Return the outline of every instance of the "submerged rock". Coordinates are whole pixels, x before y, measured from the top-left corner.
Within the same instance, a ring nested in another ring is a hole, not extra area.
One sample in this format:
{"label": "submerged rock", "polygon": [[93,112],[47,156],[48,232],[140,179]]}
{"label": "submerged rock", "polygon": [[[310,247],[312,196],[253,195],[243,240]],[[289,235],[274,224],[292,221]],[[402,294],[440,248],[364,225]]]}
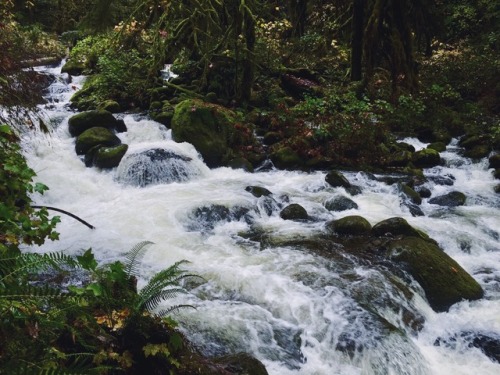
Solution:
{"label": "submerged rock", "polygon": [[337,171],[330,171],[325,177],[325,181],[330,185],[333,187],[342,187],[347,188],[351,186],[351,184],[343,174]]}
{"label": "submerged rock", "polygon": [[417,237],[405,237],[407,238],[393,240],[387,244],[387,257],[393,261],[401,265],[421,286],[431,307],[437,312],[446,311],[454,304],[463,300],[476,300],[482,298],[484,294],[483,290],[474,278],[470,275],[455,261],[445,253],[436,245]]}
{"label": "submerged rock", "polygon": [[125,184],[142,187],[155,184],[178,182],[184,182],[200,175],[201,171],[194,165],[192,159],[186,156],[178,154],[170,150],[158,148],[127,154],[122,160],[117,170],[117,180]]}
{"label": "submerged rock", "polygon": [[429,202],[430,204],[434,204],[442,206],[453,207],[461,206],[465,204],[466,200],[466,196],[462,193],[457,191],[453,191],[453,192],[430,199]]}

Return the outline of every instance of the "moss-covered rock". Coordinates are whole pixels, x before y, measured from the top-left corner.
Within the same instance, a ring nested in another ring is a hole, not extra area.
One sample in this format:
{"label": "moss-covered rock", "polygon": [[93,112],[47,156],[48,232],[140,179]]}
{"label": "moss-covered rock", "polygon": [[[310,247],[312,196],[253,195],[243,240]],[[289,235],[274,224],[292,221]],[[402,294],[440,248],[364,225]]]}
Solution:
{"label": "moss-covered rock", "polygon": [[343,196],[337,196],[339,197],[332,198],[325,202],[325,208],[330,211],[342,211],[352,209],[358,209],[358,206],[354,201],[347,197]]}
{"label": "moss-covered rock", "polygon": [[101,147],[94,153],[93,158],[93,165],[99,168],[106,169],[114,168],[118,166],[121,160],[127,151],[129,146],[125,144],[122,144],[115,147]]}
{"label": "moss-covered rock", "polygon": [[[259,361],[255,358],[245,353],[238,353],[240,354],[231,355],[219,358],[213,361],[223,367],[225,373],[237,375],[269,375],[264,365]],[[212,375],[220,374],[220,372],[217,372]]]}
{"label": "moss-covered rock", "polygon": [[351,186],[351,184],[343,174],[337,171],[330,171],[325,177],[325,181],[330,185],[333,187],[342,187],[347,188]]}
{"label": "moss-covered rock", "polygon": [[161,112],[153,116],[153,120],[158,122],[164,125],[168,128],[171,128],[172,119],[174,115],[174,112],[172,111],[168,112]]}
{"label": "moss-covered rock", "polygon": [[[192,144],[202,156],[206,164],[211,168],[226,165],[229,159],[233,157],[237,147],[243,144],[247,141],[251,143],[253,139],[252,135],[248,128],[237,124],[235,112],[218,105],[208,103],[195,99],[190,99],[181,102],[177,105],[171,122],[173,139],[178,142],[188,142]],[[243,133],[249,136],[247,140],[243,140]]]}
{"label": "moss-covered rock", "polygon": [[242,169],[248,172],[253,173],[254,169],[253,165],[246,159],[242,157],[237,157],[228,161],[227,165],[231,168],[234,169]]}
{"label": "moss-covered rock", "polygon": [[438,152],[442,152],[446,151],[446,144],[443,142],[433,142],[427,146],[428,149],[432,149]]}
{"label": "moss-covered rock", "polygon": [[82,112],[71,117],[68,121],[68,127],[70,134],[74,137],[78,136],[88,129],[95,127],[113,129],[119,132],[123,132],[127,130],[123,120],[117,120],[111,112],[103,110],[91,110],[93,111]]}
{"label": "moss-covered rock", "polygon": [[454,304],[462,300],[476,300],[482,298],[484,293],[480,285],[455,261],[445,253],[436,245],[419,238],[413,237],[408,237],[391,241],[387,246],[387,257],[399,264],[408,271],[423,289],[431,307],[436,311],[446,311]]}
{"label": "moss-covered rock", "polygon": [[406,200],[408,200],[413,203],[417,205],[419,205],[422,203],[422,199],[420,195],[414,190],[412,188],[405,184],[400,184],[399,187],[400,193],[402,197]]}
{"label": "moss-covered rock", "polygon": [[276,168],[283,169],[294,169],[299,168],[303,165],[303,161],[300,157],[297,152],[290,147],[279,147],[278,149],[271,153],[270,158],[275,166]]}
{"label": "moss-covered rock", "polygon": [[280,212],[280,217],[285,220],[307,220],[309,216],[308,216],[307,212],[301,205],[297,204],[291,204],[287,206]]}
{"label": "moss-covered rock", "polygon": [[436,166],[440,164],[441,160],[440,156],[438,151],[431,149],[423,149],[413,154],[412,161],[415,166],[421,168],[428,168]]}
{"label": "moss-covered rock", "polygon": [[101,127],[95,127],[87,130],[82,133],[77,137],[75,145],[75,150],[78,155],[82,155],[86,154],[89,150],[98,145],[105,146],[117,146],[121,144],[120,139],[112,132],[108,129]]}
{"label": "moss-covered rock", "polygon": [[71,75],[77,76],[82,75],[84,71],[86,68],[84,63],[77,60],[68,60],[61,69],[61,73],[67,73]]}
{"label": "moss-covered rock", "polygon": [[282,136],[279,132],[272,131],[265,133],[265,134],[263,138],[263,143],[267,145],[271,145],[275,144],[280,141],[281,141],[283,137]]}
{"label": "moss-covered rock", "polygon": [[493,168],[495,169],[500,168],[500,154],[495,154],[489,157],[489,164],[488,168]]}
{"label": "moss-covered rock", "polygon": [[370,223],[364,218],[360,216],[356,215],[352,215],[336,220],[331,221],[326,224],[326,228],[328,232],[339,235],[344,236],[354,236],[365,235],[371,232],[372,227]]}
{"label": "moss-covered rock", "polygon": [[409,151],[405,150],[399,150],[395,152],[390,154],[387,159],[387,165],[391,167],[406,167],[412,161],[413,153]]}
{"label": "moss-covered rock", "polygon": [[411,226],[404,218],[398,217],[394,217],[382,221],[374,225],[371,231],[372,235],[377,237],[381,237],[390,236],[390,237],[403,236],[415,237],[424,239],[426,238],[422,236],[422,232],[419,231]]}
{"label": "moss-covered rock", "polygon": [[473,159],[479,159],[484,158],[488,156],[491,150],[489,145],[478,145],[466,150],[465,150],[463,155],[466,157]]}
{"label": "moss-covered rock", "polygon": [[498,168],[494,170],[493,173],[493,177],[496,179],[500,179],[500,168]]}
{"label": "moss-covered rock", "polygon": [[110,112],[111,113],[117,113],[121,112],[121,108],[119,103],[113,100],[107,100],[101,103],[97,106],[97,110],[106,111]]}
{"label": "moss-covered rock", "polygon": [[429,202],[430,204],[434,204],[442,206],[453,207],[460,206],[464,205],[466,201],[466,197],[463,193],[456,191],[452,191],[452,192],[436,197],[430,199]]}

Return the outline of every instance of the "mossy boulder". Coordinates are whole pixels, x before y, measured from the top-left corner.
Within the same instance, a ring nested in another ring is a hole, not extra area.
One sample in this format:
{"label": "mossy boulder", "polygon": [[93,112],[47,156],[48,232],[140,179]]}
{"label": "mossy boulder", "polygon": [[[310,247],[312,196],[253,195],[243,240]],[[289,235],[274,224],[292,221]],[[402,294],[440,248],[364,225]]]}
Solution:
{"label": "mossy boulder", "polygon": [[455,207],[464,205],[466,201],[466,197],[463,193],[456,191],[452,191],[452,192],[439,196],[429,199],[429,203],[432,204],[441,205],[439,206]]}
{"label": "mossy boulder", "polygon": [[68,127],[70,134],[74,137],[78,136],[88,129],[95,127],[113,129],[119,132],[123,132],[127,130],[123,120],[117,120],[111,112],[103,110],[93,110],[91,111],[82,112],[71,117],[68,121]]}
{"label": "mossy boulder", "polygon": [[394,152],[389,155],[388,156],[387,161],[387,165],[393,167],[406,167],[412,161],[413,153],[409,151],[405,150],[399,150],[395,152]]}
{"label": "mossy boulder", "polygon": [[417,167],[422,168],[428,168],[436,166],[440,164],[441,160],[440,156],[438,151],[431,149],[424,149],[414,153],[412,159],[413,164]]}
{"label": "mossy boulder", "polygon": [[280,217],[285,220],[307,220],[309,216],[308,216],[307,212],[301,205],[297,204],[291,204],[287,206],[280,212]]}
{"label": "mossy boulder", "polygon": [[410,225],[404,218],[398,217],[394,217],[382,221],[374,225],[371,231],[372,235],[378,237],[383,237],[390,236],[388,237],[404,236],[415,237],[425,239],[421,232]]}
{"label": "mossy boulder", "polygon": [[75,150],[78,155],[82,155],[86,154],[89,150],[98,145],[105,146],[117,146],[121,144],[120,140],[113,132],[108,129],[101,127],[95,127],[87,130],[82,133],[77,137],[75,145]]}
{"label": "mossy boulder", "polygon": [[227,164],[229,156],[232,154],[231,149],[240,143],[241,139],[239,131],[244,132],[244,129],[237,129],[236,124],[236,116],[234,112],[221,106],[205,102],[195,99],[191,99],[183,101],[176,106],[171,122],[172,132],[173,139],[177,142],[187,142],[192,144],[202,156],[206,164],[211,168],[223,166]]}
{"label": "mossy boulder", "polygon": [[402,199],[408,200],[414,204],[419,205],[422,203],[422,199],[420,195],[414,190],[412,188],[405,184],[401,184],[399,185],[400,195],[404,198]]}
{"label": "mossy boulder", "polygon": [[343,196],[339,196],[328,200],[325,204],[325,208],[330,211],[342,211],[352,209],[358,209],[358,206],[354,201],[347,197]]}
{"label": "mossy boulder", "polygon": [[330,171],[325,177],[325,181],[330,185],[333,187],[340,187],[349,188],[352,184],[345,178],[343,174],[337,171]]}
{"label": "mossy boulder", "polygon": [[98,105],[97,110],[101,110],[110,112],[111,113],[117,113],[121,112],[121,108],[119,103],[113,100],[107,100],[103,102],[102,102]]}
{"label": "mossy boulder", "polygon": [[498,168],[494,170],[493,173],[493,177],[496,179],[500,179],[500,168]]}
{"label": "mossy boulder", "polygon": [[427,146],[428,149],[432,149],[439,152],[443,152],[446,151],[446,144],[442,142],[433,142]]}
{"label": "mossy boulder", "polygon": [[463,154],[466,157],[473,159],[481,159],[487,157],[489,154],[491,149],[489,145],[478,145],[468,149],[466,149]]}
{"label": "mossy boulder", "polygon": [[369,234],[372,228],[371,224],[364,218],[360,216],[356,215],[352,215],[336,220],[331,221],[326,224],[326,228],[328,232],[339,235],[344,236],[357,236]]}
{"label": "mossy boulder", "polygon": [[270,158],[276,168],[281,169],[295,169],[299,168],[303,165],[303,161],[300,157],[297,152],[290,147],[284,146],[286,147],[278,147],[275,151],[271,153]]}
{"label": "mossy boulder", "polygon": [[61,69],[61,73],[66,73],[70,75],[78,76],[83,74],[83,73],[86,68],[84,63],[77,60],[68,60]]}
{"label": "mossy boulder", "polygon": [[228,166],[233,169],[242,169],[248,172],[253,173],[254,169],[253,165],[246,159],[242,157],[238,157],[232,159],[228,161]]}
{"label": "mossy boulder", "polygon": [[495,154],[489,157],[489,164],[488,168],[493,168],[495,169],[500,168],[500,154]]}
{"label": "mossy boulder", "polygon": [[128,149],[128,145],[123,144],[113,147],[101,147],[94,153],[93,158],[93,165],[99,168],[105,169],[109,169],[114,168],[118,166],[121,160],[126,153]]}
{"label": "mossy boulder", "polygon": [[[224,368],[224,373],[238,375],[269,375],[264,365],[260,361],[246,353],[237,353],[239,354],[225,356],[214,360],[214,362],[218,364]],[[220,374],[220,372],[215,372],[214,374]]]}
{"label": "mossy boulder", "polygon": [[388,258],[400,265],[420,284],[423,289],[431,307],[437,312],[446,311],[454,304],[463,300],[476,300],[482,298],[484,294],[483,290],[479,284],[455,261],[444,252],[436,245],[422,239],[415,237],[404,237],[406,238],[394,240],[387,244],[387,254]]}

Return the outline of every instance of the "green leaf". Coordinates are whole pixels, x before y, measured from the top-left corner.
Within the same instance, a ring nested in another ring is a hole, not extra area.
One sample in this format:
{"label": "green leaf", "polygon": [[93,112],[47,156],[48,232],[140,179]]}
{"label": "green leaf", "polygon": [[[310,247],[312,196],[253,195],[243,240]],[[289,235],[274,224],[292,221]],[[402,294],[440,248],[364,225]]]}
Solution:
{"label": "green leaf", "polygon": [[95,297],[98,297],[102,295],[103,293],[103,288],[100,284],[96,283],[91,283],[93,284],[89,284],[86,288],[86,290],[88,290],[92,291]]}
{"label": "green leaf", "polygon": [[41,183],[35,183],[34,190],[34,191],[39,193],[42,194],[49,189],[45,184]]}
{"label": "green leaf", "polygon": [[95,271],[97,267],[97,261],[96,261],[91,249],[88,249],[83,255],[79,256],[77,256],[77,259],[82,268],[91,271]]}

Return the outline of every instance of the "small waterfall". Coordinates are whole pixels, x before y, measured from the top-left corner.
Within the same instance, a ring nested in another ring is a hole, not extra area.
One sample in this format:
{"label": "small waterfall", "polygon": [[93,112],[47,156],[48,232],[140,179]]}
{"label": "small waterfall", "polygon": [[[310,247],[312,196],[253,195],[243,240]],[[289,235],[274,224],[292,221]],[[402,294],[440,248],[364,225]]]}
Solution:
{"label": "small waterfall", "polygon": [[[175,316],[184,332],[204,354],[215,355],[246,351],[262,360],[271,375],[492,375],[500,374],[500,364],[491,360],[477,345],[478,338],[500,336],[500,288],[499,199],[492,190],[496,183],[484,161],[473,162],[460,156],[455,141],[442,154],[444,165],[426,170],[428,181],[425,185],[435,197],[457,189],[467,195],[466,205],[458,207],[440,207],[425,199],[420,207],[426,216],[414,217],[401,203],[399,188],[384,182],[402,177],[349,172],[344,175],[363,190],[361,194],[352,196],[342,188],[334,188],[325,183],[325,172],[271,171],[252,173],[226,168],[208,169],[192,145],[172,142],[169,130],[143,116],[121,114],[129,131],[118,135],[130,148],[117,169],[109,171],[87,168],[74,152],[74,142],[67,130],[67,118],[74,113],[68,107],[69,96],[81,86],[82,79],[58,79],[49,89],[48,102],[42,108],[52,129],[49,134],[35,133],[23,136],[23,146],[30,165],[50,189],[45,195],[33,197],[37,204],[55,206],[77,214],[97,227],[93,232],[64,217],[59,227],[60,241],[29,249],[33,251],[62,251],[76,255],[91,246],[100,262],[121,260],[124,253],[139,241],[148,240],[154,242],[142,265],[140,285],[152,274],[183,258],[190,261],[189,270],[204,277],[208,282],[189,286],[192,293],[171,302],[190,304],[198,308],[184,310]],[[480,282],[487,295],[481,301],[456,303],[448,312],[436,313],[428,305],[419,286],[389,269],[383,262],[375,264],[349,253],[339,244],[324,243],[320,246],[309,239],[324,231],[325,222],[352,214],[362,215],[372,224],[395,216],[404,217],[411,225],[428,233],[443,249]],[[280,219],[279,212],[288,203],[298,203],[306,209],[311,219],[305,223]],[[340,212],[328,211],[324,203],[336,196],[348,196],[359,207]],[[263,186],[273,194],[268,197],[255,197],[247,190],[247,186]],[[419,149],[426,146],[414,139],[405,139]],[[60,68],[45,69],[60,77]]]}

